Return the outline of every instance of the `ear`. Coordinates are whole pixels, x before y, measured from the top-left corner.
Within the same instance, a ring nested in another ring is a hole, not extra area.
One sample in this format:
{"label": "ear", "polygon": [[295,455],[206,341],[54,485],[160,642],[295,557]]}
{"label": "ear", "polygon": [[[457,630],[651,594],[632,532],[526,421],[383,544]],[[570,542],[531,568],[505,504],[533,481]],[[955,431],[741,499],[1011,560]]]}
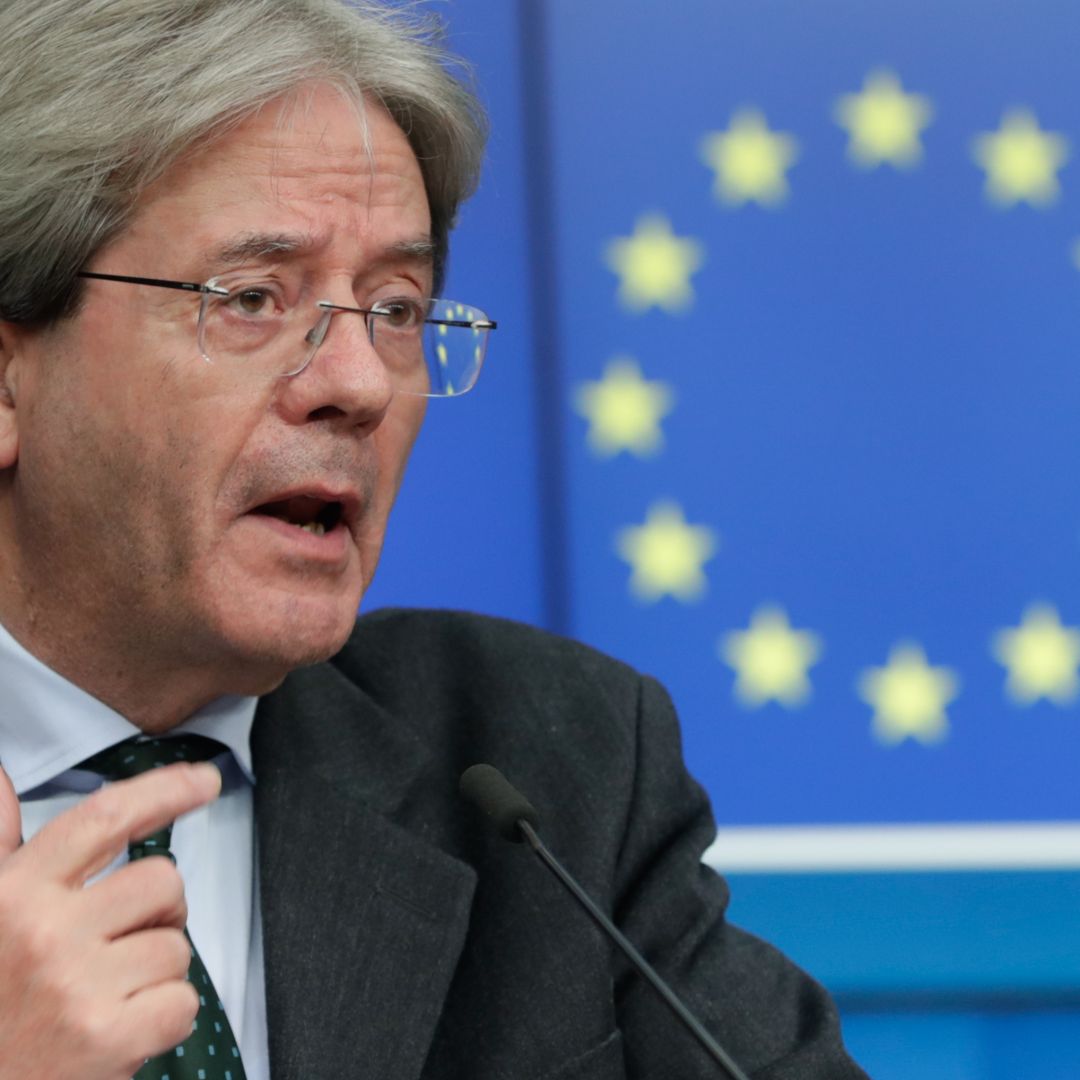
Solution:
{"label": "ear", "polygon": [[19,357],[24,341],[20,328],[14,324],[0,320],[0,471],[14,466],[18,457],[18,433],[16,409],[17,396],[17,378],[19,367]]}

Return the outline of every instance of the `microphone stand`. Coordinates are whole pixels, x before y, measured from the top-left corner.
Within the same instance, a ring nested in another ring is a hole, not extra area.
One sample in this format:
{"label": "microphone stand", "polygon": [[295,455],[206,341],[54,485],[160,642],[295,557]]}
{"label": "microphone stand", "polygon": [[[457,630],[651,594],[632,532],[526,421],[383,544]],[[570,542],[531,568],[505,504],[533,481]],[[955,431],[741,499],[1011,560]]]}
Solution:
{"label": "microphone stand", "polygon": [[529,846],[579,902],[594,921],[616,944],[711,1056],[726,1070],[733,1080],[750,1080],[747,1076],[683,1003],[655,970],[595,903],[545,846],[528,820],[521,818],[516,823]]}

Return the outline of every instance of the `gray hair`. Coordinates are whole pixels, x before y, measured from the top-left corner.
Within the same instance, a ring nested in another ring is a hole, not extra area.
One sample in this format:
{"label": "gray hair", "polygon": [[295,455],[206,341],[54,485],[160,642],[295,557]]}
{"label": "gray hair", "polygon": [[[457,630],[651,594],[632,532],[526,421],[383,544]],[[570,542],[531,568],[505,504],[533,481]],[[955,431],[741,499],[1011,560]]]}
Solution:
{"label": "gray hair", "polygon": [[431,211],[437,288],[444,273],[449,234],[461,202],[475,190],[486,131],[482,109],[460,77],[461,66],[441,50],[441,24],[415,9],[361,0],[3,0],[0,15],[0,318],[30,324],[49,323],[73,311],[79,298],[77,272],[93,253],[127,226],[142,191],[195,143],[215,138],[271,101],[315,80],[331,82],[359,103],[365,94],[382,102],[406,135],[421,167]]}

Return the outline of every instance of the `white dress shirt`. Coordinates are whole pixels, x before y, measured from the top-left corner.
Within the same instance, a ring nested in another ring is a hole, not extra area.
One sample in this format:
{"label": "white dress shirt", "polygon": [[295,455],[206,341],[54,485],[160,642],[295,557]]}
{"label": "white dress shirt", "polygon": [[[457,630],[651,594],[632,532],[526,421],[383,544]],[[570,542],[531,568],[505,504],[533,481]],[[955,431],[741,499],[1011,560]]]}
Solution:
{"label": "white dress shirt", "polygon": [[[187,926],[222,1001],[239,1044],[248,1080],[269,1080],[265,995],[253,814],[253,775],[249,739],[257,699],[226,697],[209,704],[175,729],[215,738],[229,749],[213,761],[223,772],[222,794],[216,801],[177,820],[172,833],[171,848],[184,881],[189,913]],[[0,625],[0,760],[21,801],[23,840],[28,840],[44,825],[101,785],[100,776],[72,767],[101,750],[141,732],[113,710],[39,662]],[[104,874],[127,861],[124,854]]]}

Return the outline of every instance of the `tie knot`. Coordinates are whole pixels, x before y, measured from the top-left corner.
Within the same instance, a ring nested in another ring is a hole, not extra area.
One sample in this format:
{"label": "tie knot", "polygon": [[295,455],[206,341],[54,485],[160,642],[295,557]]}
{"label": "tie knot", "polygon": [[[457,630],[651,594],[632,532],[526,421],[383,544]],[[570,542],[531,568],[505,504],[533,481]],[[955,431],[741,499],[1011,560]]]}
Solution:
{"label": "tie knot", "polygon": [[213,739],[195,734],[182,734],[164,738],[137,736],[127,739],[88,758],[75,767],[93,772],[109,780],[121,780],[179,761],[197,762],[209,760],[226,750],[226,746]]}

